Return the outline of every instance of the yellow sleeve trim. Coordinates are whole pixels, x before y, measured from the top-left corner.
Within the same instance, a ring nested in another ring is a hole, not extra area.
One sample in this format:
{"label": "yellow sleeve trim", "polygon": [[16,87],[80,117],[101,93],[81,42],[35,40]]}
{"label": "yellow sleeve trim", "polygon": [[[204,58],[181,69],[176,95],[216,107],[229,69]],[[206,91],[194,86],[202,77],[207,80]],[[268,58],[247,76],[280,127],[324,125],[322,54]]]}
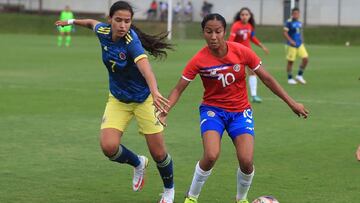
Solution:
{"label": "yellow sleeve trim", "polygon": [[140,55],[134,59],[134,62],[137,63],[140,59],[147,58],[147,55],[146,54],[142,54]]}

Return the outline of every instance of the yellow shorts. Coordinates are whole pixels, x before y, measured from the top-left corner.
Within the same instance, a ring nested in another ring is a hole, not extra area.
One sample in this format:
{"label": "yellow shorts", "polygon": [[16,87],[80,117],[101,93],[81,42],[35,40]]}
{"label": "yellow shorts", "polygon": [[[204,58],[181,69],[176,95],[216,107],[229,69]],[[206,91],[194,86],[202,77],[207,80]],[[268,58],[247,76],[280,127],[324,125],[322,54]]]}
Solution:
{"label": "yellow shorts", "polygon": [[114,128],[119,130],[123,132],[126,128],[131,119],[135,116],[138,123],[139,131],[142,134],[151,134],[158,133],[163,131],[163,127],[158,121],[155,115],[155,108],[153,104],[153,99],[151,95],[142,103],[125,103],[121,102],[115,98],[112,94],[109,94],[109,97],[102,120],[101,129],[108,128]]}
{"label": "yellow shorts", "polygon": [[287,52],[287,53],[286,57],[288,61],[295,61],[297,56],[297,55],[301,58],[307,58],[308,56],[308,54],[304,45],[303,43],[301,46],[297,48],[295,47],[290,46],[286,46]]}

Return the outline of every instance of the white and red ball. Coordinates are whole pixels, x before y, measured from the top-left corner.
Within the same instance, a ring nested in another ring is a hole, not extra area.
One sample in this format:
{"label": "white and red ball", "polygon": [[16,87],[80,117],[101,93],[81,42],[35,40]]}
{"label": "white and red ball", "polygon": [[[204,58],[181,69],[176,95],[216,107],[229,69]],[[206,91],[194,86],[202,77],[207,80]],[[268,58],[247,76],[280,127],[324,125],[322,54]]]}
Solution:
{"label": "white and red ball", "polygon": [[279,203],[279,201],[275,198],[271,196],[262,196],[257,198],[251,203]]}

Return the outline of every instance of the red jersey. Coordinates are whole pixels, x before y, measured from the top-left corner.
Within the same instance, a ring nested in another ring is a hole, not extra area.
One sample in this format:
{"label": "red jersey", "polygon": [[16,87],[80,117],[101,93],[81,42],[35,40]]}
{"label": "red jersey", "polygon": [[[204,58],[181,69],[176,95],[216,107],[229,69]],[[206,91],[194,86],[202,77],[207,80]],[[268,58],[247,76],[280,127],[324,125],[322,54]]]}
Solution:
{"label": "red jersey", "polygon": [[253,27],[250,23],[244,24],[240,21],[236,21],[232,26],[231,28],[230,35],[228,40],[230,41],[234,41],[242,44],[247,47],[251,48],[251,46],[250,39],[254,44],[258,45],[261,43],[260,42],[255,36],[254,28]]}
{"label": "red jersey", "polygon": [[259,57],[250,49],[238,43],[232,42],[226,42],[228,47],[228,52],[225,57],[219,58],[211,54],[210,50],[207,46],[201,49],[189,62],[183,71],[182,78],[188,81],[192,81],[198,73],[200,75],[205,90],[202,103],[206,105],[218,107],[230,112],[241,112],[250,107],[247,95],[246,83],[245,78],[246,78],[245,67],[247,66],[254,71],[260,67],[261,67],[261,62]]}

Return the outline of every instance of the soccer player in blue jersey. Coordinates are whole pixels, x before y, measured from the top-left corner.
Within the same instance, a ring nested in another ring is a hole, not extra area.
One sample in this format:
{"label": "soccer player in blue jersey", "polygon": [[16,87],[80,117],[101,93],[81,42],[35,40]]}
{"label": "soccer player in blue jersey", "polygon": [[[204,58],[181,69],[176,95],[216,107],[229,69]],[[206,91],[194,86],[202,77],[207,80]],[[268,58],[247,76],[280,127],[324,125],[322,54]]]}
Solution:
{"label": "soccer player in blue jersey", "polygon": [[[302,84],[307,84],[303,76],[304,71],[308,63],[308,54],[305,47],[303,43],[302,28],[302,23],[299,21],[300,13],[298,8],[294,8],[292,11],[292,17],[285,22],[284,30],[283,34],[287,41],[287,55],[286,57],[288,62],[287,64],[288,84],[296,85],[298,82]],[[299,67],[298,75],[294,79],[292,75],[292,67],[297,55],[302,58],[302,62]]]}
{"label": "soccer player in blue jersey", "polygon": [[166,112],[164,107],[168,106],[168,100],[159,93],[156,80],[144,50],[155,57],[167,56],[165,49],[171,49],[171,44],[164,42],[167,34],[153,35],[155,36],[148,35],[142,32],[132,24],[132,20],[134,13],[130,4],[124,1],[118,1],[110,7],[108,23],[102,23],[92,19],[72,19],[65,21],[58,21],[54,24],[58,26],[64,26],[73,24],[93,29],[100,41],[102,52],[102,58],[109,74],[109,81],[110,93],[102,121],[101,128],[100,143],[103,153],[112,161],[124,164],[128,164],[134,167],[133,186],[134,192],[143,189],[145,170],[148,164],[148,159],[144,156],[139,156],[125,147],[121,142],[121,138],[129,122],[134,116],[138,122],[139,132],[144,135],[150,152],[156,164],[164,184],[164,192],[159,203],[173,203],[174,199],[173,166],[173,162],[171,157],[166,150],[162,133],[163,127],[159,122],[154,114],[155,108],[161,112]]}

